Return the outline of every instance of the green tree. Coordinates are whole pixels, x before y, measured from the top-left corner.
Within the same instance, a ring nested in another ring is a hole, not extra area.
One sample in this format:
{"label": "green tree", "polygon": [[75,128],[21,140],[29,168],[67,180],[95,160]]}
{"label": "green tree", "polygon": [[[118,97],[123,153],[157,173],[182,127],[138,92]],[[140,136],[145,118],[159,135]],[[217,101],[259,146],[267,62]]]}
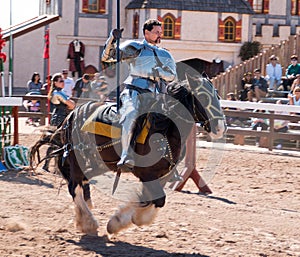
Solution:
{"label": "green tree", "polygon": [[242,61],[248,60],[249,59],[255,56],[260,52],[262,48],[260,42],[254,41],[252,42],[245,42],[242,46],[240,50],[239,57],[241,57]]}

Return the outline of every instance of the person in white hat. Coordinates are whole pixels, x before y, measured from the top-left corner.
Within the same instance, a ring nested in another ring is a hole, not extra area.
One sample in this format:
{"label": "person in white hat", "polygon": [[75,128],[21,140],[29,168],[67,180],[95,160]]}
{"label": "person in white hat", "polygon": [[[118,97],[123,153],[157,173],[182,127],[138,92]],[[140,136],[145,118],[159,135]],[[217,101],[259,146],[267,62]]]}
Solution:
{"label": "person in white hat", "polygon": [[280,64],[278,63],[278,59],[275,55],[271,55],[269,59],[270,61],[270,63],[266,65],[266,74],[265,79],[268,81],[269,85],[269,89],[271,90],[275,89],[276,90],[280,85],[282,81],[281,82],[282,74],[282,68]]}

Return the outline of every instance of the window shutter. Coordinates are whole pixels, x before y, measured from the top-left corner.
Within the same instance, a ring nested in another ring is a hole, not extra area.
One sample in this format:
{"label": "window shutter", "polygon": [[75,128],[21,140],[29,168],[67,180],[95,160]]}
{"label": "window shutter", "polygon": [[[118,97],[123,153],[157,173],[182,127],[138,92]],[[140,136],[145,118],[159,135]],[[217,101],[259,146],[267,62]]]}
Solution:
{"label": "window shutter", "polygon": [[236,36],[235,41],[237,42],[241,42],[242,32],[242,19],[240,19],[240,20],[236,22]]}
{"label": "window shutter", "polygon": [[248,0],[248,1],[251,6],[252,8],[253,6],[253,0]]}
{"label": "window shutter", "polygon": [[88,0],[82,0],[82,12],[88,12]]}
{"label": "window shutter", "polygon": [[291,0],[291,15],[295,15],[295,0]]}
{"label": "window shutter", "polygon": [[162,17],[158,15],[157,20],[161,22],[162,24],[161,29],[162,27],[162,38],[164,34],[163,33],[163,27],[164,29],[163,22],[163,18]]}
{"label": "window shutter", "polygon": [[174,35],[174,39],[180,39],[181,37],[181,17],[177,17],[179,18],[175,19],[175,26]]}
{"label": "window shutter", "polygon": [[138,38],[139,34],[139,14],[137,13],[135,13],[133,17],[133,38],[136,39]]}
{"label": "window shutter", "polygon": [[220,19],[219,18],[219,22],[218,35],[218,40],[220,41],[224,41],[225,37],[224,39],[225,27],[225,26],[224,22]]}
{"label": "window shutter", "polygon": [[269,12],[269,0],[264,0],[263,3],[264,7],[263,5],[263,10],[265,14],[268,14]]}
{"label": "window shutter", "polygon": [[98,0],[99,2],[99,13],[106,13],[106,0]]}

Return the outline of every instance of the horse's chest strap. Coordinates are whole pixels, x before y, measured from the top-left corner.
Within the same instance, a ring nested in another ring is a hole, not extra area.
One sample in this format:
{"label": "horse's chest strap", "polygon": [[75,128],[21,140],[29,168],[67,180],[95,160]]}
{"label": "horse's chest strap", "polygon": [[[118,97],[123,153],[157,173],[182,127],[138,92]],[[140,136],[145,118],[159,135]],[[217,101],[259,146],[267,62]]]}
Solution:
{"label": "horse's chest strap", "polygon": [[163,150],[164,152],[163,158],[167,160],[169,163],[170,164],[169,169],[170,170],[176,165],[176,161],[174,161],[174,159],[171,147],[167,138],[165,136],[164,138],[160,140],[162,141],[160,143],[162,144],[160,148],[157,150]]}

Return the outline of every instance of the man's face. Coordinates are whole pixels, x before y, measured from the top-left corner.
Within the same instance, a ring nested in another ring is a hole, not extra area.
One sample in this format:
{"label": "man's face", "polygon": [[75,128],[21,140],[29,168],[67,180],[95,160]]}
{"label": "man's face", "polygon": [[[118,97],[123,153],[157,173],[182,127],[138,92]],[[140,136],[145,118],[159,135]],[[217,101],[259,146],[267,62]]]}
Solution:
{"label": "man's face", "polygon": [[155,45],[160,43],[161,42],[162,30],[161,26],[154,26],[152,30],[151,31],[145,30],[145,38],[148,43]]}
{"label": "man's face", "polygon": [[261,74],[260,72],[254,72],[255,79],[256,78],[260,78]]}
{"label": "man's face", "polygon": [[297,59],[291,59],[291,64],[295,66],[297,63]]}

